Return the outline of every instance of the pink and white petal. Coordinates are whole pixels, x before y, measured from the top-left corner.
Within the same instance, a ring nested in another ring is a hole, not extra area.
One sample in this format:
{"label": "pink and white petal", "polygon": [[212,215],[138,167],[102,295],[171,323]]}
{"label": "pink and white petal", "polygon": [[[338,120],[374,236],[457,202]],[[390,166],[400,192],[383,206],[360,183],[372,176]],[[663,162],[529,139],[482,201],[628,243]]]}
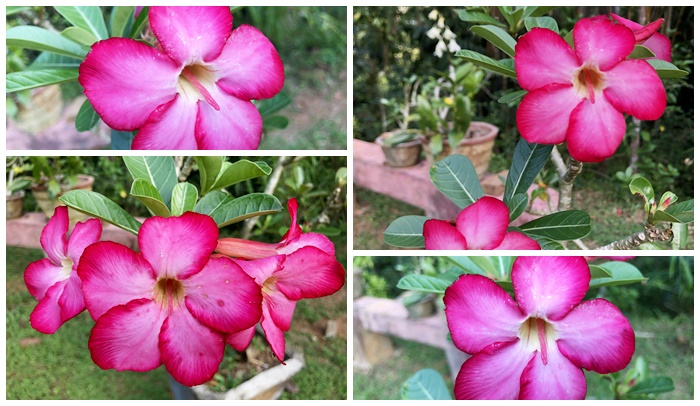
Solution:
{"label": "pink and white petal", "polygon": [[283,363],[285,356],[284,354],[285,350],[285,344],[284,333],[275,323],[270,314],[270,310],[267,306],[263,306],[263,316],[261,321],[261,325],[265,334],[266,339],[270,345],[274,355]]}
{"label": "pink and white petal", "polygon": [[541,248],[537,241],[536,241],[522,233],[513,231],[514,232],[507,232],[503,240],[499,246],[493,249],[498,250],[540,250]]}
{"label": "pink and white petal", "polygon": [[86,220],[85,222],[78,222],[75,226],[69,237],[67,247],[67,254],[73,263],[73,269],[76,270],[80,258],[85,248],[90,245],[99,241],[102,233],[102,225],[100,220],[95,218]]}
{"label": "pink and white petal", "polygon": [[583,371],[560,353],[552,342],[547,357],[548,364],[544,364],[538,351],[530,361],[521,375],[521,386],[520,399],[535,400],[581,400],[585,398],[587,388],[586,381]]}
{"label": "pink and white petal", "polygon": [[183,66],[203,62],[208,62],[217,58],[221,52],[227,39],[231,33],[233,20],[229,7],[184,7],[180,6],[172,7],[158,7],[154,6],[149,9],[149,20],[151,28],[163,50],[173,59]]}
{"label": "pink and white petal", "polygon": [[654,33],[649,39],[645,41],[642,45],[650,49],[655,55],[654,59],[658,59],[670,62],[672,61],[672,49],[671,42],[669,38],[659,33]]}
{"label": "pink and white petal", "polygon": [[239,258],[251,260],[265,258],[278,255],[278,250],[283,244],[273,244],[237,238],[220,238],[217,243],[216,252],[234,258]]}
{"label": "pink and white petal", "polygon": [[518,39],[515,49],[515,67],[518,83],[525,90],[532,91],[549,84],[571,84],[573,74],[581,65],[574,52],[568,44],[557,34],[551,30],[543,28],[535,28]]}
{"label": "pink and white petal", "polygon": [[290,254],[301,248],[308,246],[311,246],[319,249],[330,255],[335,255],[335,250],[334,245],[327,236],[317,233],[302,233],[296,238],[288,241],[288,242],[277,249],[277,252],[281,254]]}
{"label": "pink and white petal", "polygon": [[489,196],[485,196],[480,198],[474,203],[462,210],[458,216],[456,222],[456,229],[464,236],[468,249],[473,250],[479,250],[484,249],[488,250],[496,248],[504,239],[509,222],[509,211],[506,205],[501,200]]}
{"label": "pink and white petal", "polygon": [[234,262],[241,267],[244,272],[255,280],[258,285],[260,286],[277,271],[281,268],[286,256],[282,255],[273,256],[252,260],[247,260],[233,259]]}
{"label": "pink and white petal", "polygon": [[218,101],[220,107],[218,111],[202,100],[198,104],[199,108],[195,128],[195,135],[199,149],[214,150],[252,150],[257,149],[260,143],[262,134],[262,119],[256,107],[251,102],[241,100],[222,91],[215,85],[211,93],[212,97]]}
{"label": "pink and white petal", "polygon": [[211,258],[200,272],[182,281],[185,293],[185,303],[187,308],[198,321],[216,330],[228,333],[233,333],[247,329],[256,324],[262,315],[262,304],[263,300],[260,288],[253,278],[247,275],[238,265],[228,258]]}
{"label": "pink and white petal", "polygon": [[88,310],[93,319],[97,320],[110,309],[118,305],[124,305],[135,299],[153,298],[153,289],[156,279],[154,271],[149,263],[140,255],[123,245],[109,241],[104,241],[88,246],[83,253],[78,268],[77,273],[81,280],[85,303]]}
{"label": "pink and white petal", "polygon": [[171,100],[156,108],[148,118],[144,126],[140,128],[133,141],[131,148],[135,150],[197,150],[197,143],[194,135],[198,104],[188,102],[185,98],[178,94]]}
{"label": "pink and white petal", "polygon": [[273,276],[276,280],[276,286],[286,297],[292,300],[299,300],[307,298],[316,298],[330,295],[336,292],[345,284],[345,272],[343,266],[336,260],[335,256],[326,253],[314,247],[306,246],[287,256],[280,270],[276,271]]}
{"label": "pink and white petal", "polygon": [[525,95],[516,112],[516,123],[519,131],[524,139],[530,143],[549,144],[558,144],[565,141],[571,113],[584,99],[575,93],[572,85],[552,84],[532,91]]}
{"label": "pink and white petal", "polygon": [[241,25],[231,33],[219,57],[211,63],[219,78],[217,85],[226,92],[242,100],[261,99],[270,98],[280,92],[284,85],[284,66],[275,47],[264,34],[254,27],[247,25]]}
{"label": "pink and white petal", "polygon": [[62,266],[55,265],[47,258],[30,263],[25,270],[24,276],[24,280],[30,294],[38,300],[43,299],[48,289],[57,283],[69,278],[64,271]]}
{"label": "pink and white petal", "polygon": [[490,279],[480,275],[461,275],[455,282],[446,289],[444,298],[446,318],[451,337],[456,347],[462,351],[471,354],[477,353],[486,347],[496,342],[510,341],[517,338],[520,326],[526,318],[519,309],[517,305],[507,292]]}
{"label": "pink and white petal", "polygon": [[88,345],[93,362],[103,369],[114,369],[118,371],[128,370],[142,372],[154,369],[161,365],[161,352],[158,345],[161,328],[168,313],[150,299],[137,299],[126,304],[113,307],[98,319],[90,334]]}
{"label": "pink and white petal", "polygon": [[566,139],[568,150],[572,157],[581,162],[600,162],[612,156],[622,141],[626,131],[626,124],[623,114],[607,101],[606,97],[597,97],[595,105],[584,99],[572,112]]}
{"label": "pink and white petal", "polygon": [[184,385],[191,386],[202,384],[210,380],[217,371],[222,360],[226,343],[224,335],[198,322],[185,308],[175,311],[164,322],[159,336],[160,340],[159,347],[166,370],[172,375],[175,380]]}
{"label": "pink and white petal", "polygon": [[661,117],[666,107],[666,95],[664,86],[656,71],[644,60],[625,60],[605,73],[606,87],[604,91],[605,97],[617,110],[642,120],[655,120]]}
{"label": "pink and white petal", "polygon": [[57,206],[52,216],[42,231],[40,238],[40,243],[50,260],[57,265],[61,265],[63,260],[67,258],[67,252],[68,240],[66,235],[69,227],[69,220],[67,206]]}
{"label": "pink and white petal", "polygon": [[73,272],[68,280],[60,297],[58,303],[61,308],[61,320],[64,322],[74,317],[85,310],[85,306],[81,281],[76,272]]}
{"label": "pink and white petal", "polygon": [[535,354],[533,351],[528,351],[517,339],[509,342],[500,342],[492,344],[465,361],[461,368],[455,381],[454,393],[457,400],[474,400],[491,399],[514,400],[519,398],[520,388],[520,378],[524,369]]}
{"label": "pink and white petal", "polygon": [[615,305],[603,299],[595,299],[581,303],[576,307],[565,317],[554,325],[558,335],[558,346],[561,352],[577,366],[603,374],[615,372],[621,370],[627,366],[631,360],[635,347],[635,334],[628,320]]}
{"label": "pink and white petal", "polygon": [[58,302],[66,284],[67,280],[57,283],[49,288],[44,296],[39,302],[30,315],[30,325],[36,330],[45,334],[53,334],[62,326],[63,322],[61,315],[61,308]]}
{"label": "pink and white petal", "polygon": [[424,223],[423,230],[423,234],[425,242],[425,250],[464,250],[468,249],[465,238],[456,228],[456,227],[447,221],[433,219],[429,219]]}
{"label": "pink and white petal", "polygon": [[296,303],[296,301],[288,299],[283,293],[276,289],[272,288],[267,290],[264,295],[264,299],[263,306],[266,306],[269,314],[276,326],[280,328],[283,331],[289,331]]}
{"label": "pink and white petal", "polygon": [[177,83],[180,72],[180,66],[165,54],[149,46],[131,39],[121,38],[112,38],[95,43],[79,68],[79,81],[96,112],[111,128],[121,131],[133,131],[143,126],[151,113],[159,106],[173,99],[177,93]]}
{"label": "pink and white petal", "polygon": [[150,217],[143,224],[139,231],[138,237],[139,247],[142,255],[151,265],[159,278],[165,277],[183,280],[200,271],[208,261],[210,256],[216,247],[219,234],[218,227],[212,218],[206,215],[190,212],[186,212],[180,216],[167,218],[157,217]]}
{"label": "pink and white petal", "polygon": [[520,256],[514,262],[511,275],[516,300],[525,315],[533,317],[544,318],[550,321],[563,319],[572,308],[580,303],[588,289],[590,278],[590,272],[586,260],[582,257],[524,257]]}
{"label": "pink and white petal", "polygon": [[286,243],[302,235],[302,230],[298,223],[297,217],[298,205],[296,198],[290,198],[287,203],[288,208],[288,212],[290,216],[290,227],[288,231],[284,234],[282,238],[281,243]]}
{"label": "pink and white petal", "polygon": [[604,16],[580,19],[575,25],[573,30],[574,46],[575,51],[580,60],[585,64],[591,64],[603,71],[607,71],[626,58],[633,50],[635,43],[634,35],[630,29],[620,24],[615,24],[609,20]]}
{"label": "pink and white petal", "polygon": [[247,329],[240,332],[227,335],[226,339],[227,343],[233,347],[237,351],[244,351],[250,344],[255,334],[256,330],[256,326]]}

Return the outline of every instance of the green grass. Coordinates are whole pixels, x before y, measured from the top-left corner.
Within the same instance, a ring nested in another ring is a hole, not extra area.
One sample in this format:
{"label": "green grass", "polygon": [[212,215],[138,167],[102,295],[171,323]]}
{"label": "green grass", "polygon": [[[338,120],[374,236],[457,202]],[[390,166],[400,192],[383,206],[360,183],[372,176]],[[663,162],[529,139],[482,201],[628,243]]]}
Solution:
{"label": "green grass", "polygon": [[[263,138],[260,149],[265,150],[307,150],[344,149],[347,144],[347,133],[345,127],[339,127],[333,120],[325,118],[321,114],[316,122],[311,123],[310,127],[303,129],[294,135],[293,139],[276,136],[276,131],[273,131]],[[288,116],[291,121],[295,118],[293,113],[288,114],[283,109],[280,114]]]}
{"label": "green grass", "polygon": [[353,220],[354,224],[354,249],[397,249],[383,242],[383,233],[392,221],[401,216],[408,215],[423,215],[426,213],[421,209],[383,195],[358,186],[354,186],[355,199],[355,203]]}

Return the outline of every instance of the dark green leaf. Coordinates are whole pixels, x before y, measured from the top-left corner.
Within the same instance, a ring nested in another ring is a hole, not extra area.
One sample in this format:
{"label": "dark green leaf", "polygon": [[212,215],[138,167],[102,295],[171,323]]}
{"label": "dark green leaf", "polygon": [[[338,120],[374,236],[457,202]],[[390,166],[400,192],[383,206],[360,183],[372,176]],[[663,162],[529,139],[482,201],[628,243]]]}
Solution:
{"label": "dark green leaf", "polygon": [[272,116],[290,104],[292,100],[285,92],[281,92],[271,99],[266,99],[258,102],[256,106],[264,121],[268,117]]}
{"label": "dark green leaf", "polygon": [[76,58],[83,59],[87,53],[85,49],[80,45],[61,36],[57,33],[49,31],[43,28],[32,26],[15,26],[6,31],[6,45],[35,50],[38,51],[45,51]]}
{"label": "dark green leaf", "polygon": [[388,226],[384,233],[384,240],[387,244],[398,247],[409,248],[425,248],[425,243],[423,233],[423,224],[430,218],[423,216],[404,216],[396,219]]}
{"label": "dark green leaf", "polygon": [[445,289],[451,284],[450,282],[436,277],[418,274],[411,274],[405,276],[399,280],[397,287],[401,289],[432,293],[444,294]]}
{"label": "dark green leaf", "polygon": [[53,84],[63,83],[77,80],[78,76],[78,69],[45,69],[43,70],[28,70],[19,72],[15,72],[6,74],[6,92],[8,93],[41,87]]}
{"label": "dark green leaf", "polygon": [[511,222],[519,217],[523,213],[526,208],[528,204],[528,196],[524,193],[518,193],[514,195],[509,201],[507,205],[510,213],[510,220]]}
{"label": "dark green leaf", "polygon": [[508,173],[503,200],[507,204],[515,194],[526,193],[541,170],[549,159],[553,146],[534,143],[530,144],[522,138],[518,142],[515,150],[512,163]]}
{"label": "dark green leaf", "polygon": [[132,17],[134,13],[135,7],[133,6],[115,6],[112,12],[111,19],[111,37],[123,37],[126,33],[127,28]]}
{"label": "dark green leaf", "polygon": [[635,45],[633,51],[628,55],[628,59],[640,59],[651,58],[655,57],[655,54],[648,48],[642,45]]}
{"label": "dark green leaf", "polygon": [[422,369],[417,372],[404,383],[401,390],[402,398],[406,400],[453,400],[442,377],[438,372],[432,369]]}
{"label": "dark green leaf", "polygon": [[588,214],[579,210],[570,210],[551,214],[531,221],[519,227],[527,236],[541,236],[552,239],[557,241],[572,240],[583,238],[589,234],[591,230],[591,220]]}
{"label": "dark green leaf", "polygon": [[675,389],[674,384],[672,379],[668,377],[663,376],[661,377],[652,377],[636,383],[627,393],[628,396],[645,395],[659,393],[671,392]]}
{"label": "dark green leaf", "polygon": [[475,25],[470,28],[470,30],[488,41],[511,57],[515,57],[515,52],[514,48],[517,42],[503,29],[493,25]]}
{"label": "dark green leaf", "polygon": [[460,10],[458,14],[459,18],[463,21],[478,24],[490,24],[498,26],[505,27],[503,23],[487,14],[482,12],[474,11]]}
{"label": "dark green leaf", "polygon": [[232,200],[222,204],[212,211],[210,215],[220,228],[230,224],[238,222],[254,217],[278,212],[282,210],[282,206],[277,198],[271,195],[262,193],[253,193]]}
{"label": "dark green leaf", "polygon": [[134,180],[139,179],[144,179],[150,182],[159,192],[165,205],[170,207],[170,202],[173,189],[177,183],[177,178],[173,158],[168,156],[124,156],[123,159]]}
{"label": "dark green leaf", "polygon": [[107,39],[109,36],[105,24],[101,8],[97,6],[56,6],[54,9],[73,25],[90,33],[98,39]]}
{"label": "dark green leaf", "polygon": [[125,132],[117,131],[112,129],[110,132],[110,148],[113,150],[131,150],[131,144],[134,138],[135,134],[131,132]]}
{"label": "dark green leaf", "polygon": [[557,22],[552,17],[544,16],[542,17],[525,17],[524,21],[526,28],[529,31],[536,27],[544,28],[549,29],[558,34],[559,34],[559,30]]}
{"label": "dark green leaf", "polygon": [[174,186],[172,193],[171,210],[173,216],[179,216],[186,212],[193,211],[197,203],[198,193],[196,188],[193,184],[186,182],[181,182]]}
{"label": "dark green leaf", "polygon": [[557,7],[558,6],[526,6],[523,15],[523,17],[538,17],[543,15],[547,13],[553,9]]}
{"label": "dark green leaf", "polygon": [[74,209],[92,216],[97,217],[105,221],[132,233],[137,235],[141,224],[129,214],[115,203],[106,197],[96,192],[81,190],[73,190],[67,192],[59,198],[59,201]]}
{"label": "dark green leaf", "polygon": [[531,236],[531,238],[535,239],[540,246],[542,250],[565,250],[561,243],[545,237],[541,236]]}
{"label": "dark green leaf", "polygon": [[130,194],[143,203],[153,215],[163,217],[170,217],[170,212],[164,202],[159,192],[151,182],[145,179],[137,178],[132,184]]}
{"label": "dark green leaf", "polygon": [[687,71],[680,69],[673,64],[669,62],[657,59],[651,59],[646,61],[654,68],[661,79],[670,79],[683,77],[689,74]]}
{"label": "dark green leaf", "polygon": [[130,38],[139,38],[143,29],[146,25],[148,17],[149,6],[145,6],[141,11],[132,26],[129,35]]}
{"label": "dark green leaf", "polygon": [[430,170],[430,178],[435,187],[452,201],[461,209],[462,209],[477,201],[481,197],[485,195],[473,165],[469,159],[461,155],[451,155],[444,159],[434,164]]}
{"label": "dark green leaf", "polygon": [[82,61],[78,59],[56,54],[51,52],[42,52],[27,69],[30,70],[59,69],[69,69],[74,68],[76,72]]}
{"label": "dark green leaf", "polygon": [[77,131],[83,132],[92,130],[97,124],[100,118],[99,116],[92,106],[90,102],[86,99],[82,105],[76,117],[75,126]]}
{"label": "dark green leaf", "polygon": [[469,61],[476,65],[488,70],[514,78],[516,77],[515,70],[491,58],[473,51],[467,50],[461,50],[456,53],[456,56]]}
{"label": "dark green leaf", "polygon": [[198,213],[209,215],[220,207],[228,203],[233,200],[233,197],[227,193],[222,191],[211,191],[202,197],[196,204],[194,210],[197,214]]}
{"label": "dark green leaf", "polygon": [[194,158],[198,168],[200,177],[200,186],[202,197],[211,189],[219,175],[224,161],[224,157],[210,156],[195,156]]}
{"label": "dark green leaf", "polygon": [[525,90],[517,90],[519,91],[514,91],[506,94],[498,99],[498,103],[504,104],[508,104],[521,100],[528,92]]}
{"label": "dark green leaf", "polygon": [[269,116],[265,118],[263,122],[263,126],[264,130],[284,129],[289,125],[289,120],[286,116],[276,115],[274,116]]}
{"label": "dark green leaf", "polygon": [[613,286],[641,282],[646,280],[640,271],[633,265],[627,262],[615,261],[610,261],[598,265],[602,270],[612,276],[606,277],[592,278],[589,285],[590,288],[598,288],[604,286]]}
{"label": "dark green leaf", "polygon": [[666,209],[666,213],[667,213],[673,216],[683,223],[689,223],[694,221],[694,198],[689,200],[673,204]]}
{"label": "dark green leaf", "polygon": [[227,162],[224,162],[218,177],[211,188],[214,190],[222,189],[249,179],[270,175],[272,169],[264,161],[254,162],[242,159],[232,164]]}

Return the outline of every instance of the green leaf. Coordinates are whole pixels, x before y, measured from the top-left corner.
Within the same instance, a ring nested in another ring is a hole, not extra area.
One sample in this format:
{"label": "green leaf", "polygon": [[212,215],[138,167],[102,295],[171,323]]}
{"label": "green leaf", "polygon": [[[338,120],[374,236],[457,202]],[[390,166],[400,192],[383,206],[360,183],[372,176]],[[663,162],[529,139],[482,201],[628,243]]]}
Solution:
{"label": "green leaf", "polygon": [[164,202],[159,192],[154,185],[145,179],[138,178],[134,180],[131,187],[130,194],[143,203],[153,215],[163,217],[170,217],[170,212]]}
{"label": "green leaf", "polygon": [[227,193],[222,191],[211,191],[202,197],[196,204],[194,210],[197,213],[209,215],[220,207],[224,205],[233,200],[233,197]]}
{"label": "green leaf", "polygon": [[219,228],[254,217],[266,214],[276,213],[282,210],[282,206],[277,198],[271,195],[262,193],[252,193],[229,201],[220,205],[209,214],[216,222]]}
{"label": "green leaf", "polygon": [[258,102],[256,106],[261,116],[264,120],[268,117],[272,116],[290,104],[292,100],[285,92],[281,92],[271,99],[266,99]]}
{"label": "green leaf", "polygon": [[224,161],[224,157],[210,156],[196,156],[194,158],[198,168],[200,177],[200,184],[201,194],[204,195],[211,189],[219,175]]}
{"label": "green leaf", "polygon": [[171,206],[172,216],[179,216],[188,211],[193,211],[196,205],[198,197],[197,189],[193,184],[186,182],[180,182],[173,188]]}
{"label": "green leaf", "polygon": [[651,58],[655,57],[655,54],[648,48],[642,45],[635,45],[633,51],[628,55],[628,59],[638,59]]}
{"label": "green leaf", "polygon": [[76,72],[82,61],[78,59],[56,54],[51,52],[42,52],[27,69],[30,70],[59,69],[67,69],[74,68]]}
{"label": "green leaf", "polygon": [[590,288],[598,288],[604,286],[613,286],[641,282],[646,280],[640,271],[633,265],[627,262],[615,261],[610,261],[598,265],[596,265],[604,270],[602,271],[612,276],[606,277],[592,278],[589,285]]}
{"label": "green leaf", "polygon": [[135,7],[133,6],[115,6],[112,12],[111,19],[111,37],[120,37],[124,36],[129,22],[133,15]]}
{"label": "green leaf", "polygon": [[523,15],[523,17],[538,17],[543,15],[556,8],[558,6],[526,6]]}
{"label": "green leaf", "polygon": [[528,190],[537,176],[549,159],[553,146],[534,143],[530,144],[522,138],[518,142],[513,156],[513,160],[507,176],[503,201],[507,204],[514,195],[521,193],[526,194]]}
{"label": "green leaf", "polygon": [[477,274],[481,275],[486,276],[486,272],[478,265],[471,259],[479,257],[465,257],[459,256],[459,257],[451,256],[446,259],[458,267],[464,272],[461,273],[472,274]]}
{"label": "green leaf", "polygon": [[76,130],[81,132],[86,131],[92,130],[96,126],[99,121],[100,117],[99,116],[92,106],[90,102],[86,99],[82,105],[76,117],[75,126]]}
{"label": "green leaf", "polygon": [[520,226],[520,228],[527,236],[541,236],[558,241],[573,240],[582,238],[588,235],[591,230],[591,220],[588,214],[579,210],[570,210],[551,214],[531,221]]}
{"label": "green leaf", "polygon": [[423,225],[429,218],[425,216],[418,216],[413,215],[409,216],[403,216],[396,219],[390,224],[384,232],[384,240],[387,244],[398,247],[409,248],[425,248],[425,243],[423,233]]}
{"label": "green leaf", "polygon": [[54,9],[73,25],[90,33],[99,40],[109,38],[102,13],[101,7],[96,6],[56,6]]}
{"label": "green leaf", "polygon": [[234,163],[224,162],[219,175],[211,189],[217,190],[222,189],[249,179],[270,175],[273,170],[266,163],[261,161],[257,162],[242,159]]}
{"label": "green leaf", "polygon": [[6,15],[8,16],[14,14],[19,13],[23,11],[31,9],[31,7],[29,6],[6,6]]}
{"label": "green leaf", "polygon": [[549,29],[558,34],[559,34],[559,30],[558,25],[555,19],[547,16],[541,17],[525,17],[524,21],[527,31],[529,31],[536,27]]}
{"label": "green leaf", "polygon": [[[438,118],[434,112],[432,107],[427,99],[422,96],[418,96],[416,103],[416,112],[419,117],[419,126],[423,131],[430,130],[434,132],[437,132],[438,123],[437,125]],[[434,150],[432,154],[436,154]]]}
{"label": "green leaf", "polygon": [[505,104],[509,104],[520,100],[529,92],[526,90],[517,90],[519,91],[514,91],[506,94],[501,97],[498,99],[498,103]]}
{"label": "green leaf", "polygon": [[401,289],[432,293],[444,294],[446,288],[450,286],[451,282],[436,277],[425,275],[415,274],[411,274],[405,276],[399,280],[397,287]]}
{"label": "green leaf", "polygon": [[130,38],[136,38],[140,37],[142,31],[145,26],[148,19],[148,15],[149,7],[145,6],[141,11],[135,21],[131,28],[129,35]]}
{"label": "green leaf", "polygon": [[75,27],[69,27],[61,32],[61,36],[79,44],[89,47],[93,44],[99,40],[91,33],[81,28]]}
{"label": "green leaf", "polygon": [[504,29],[493,25],[475,25],[470,28],[471,31],[485,39],[510,56],[515,57],[515,51],[514,49],[516,42]]}
{"label": "green leaf", "polygon": [[609,278],[613,277],[612,273],[607,270],[604,268],[597,265],[590,265],[589,263],[590,276],[591,274],[591,279],[602,278]]}
{"label": "green leaf", "polygon": [[648,214],[650,208],[654,201],[654,191],[652,186],[650,182],[643,177],[640,176],[633,178],[629,185],[629,188],[632,194],[640,196],[645,199],[645,210]]}
{"label": "green leaf", "polygon": [[565,42],[567,42],[572,48],[574,47],[573,30],[571,30],[564,38]]}
{"label": "green leaf", "polygon": [[[453,112],[453,131],[455,135],[451,137],[451,145],[456,145],[462,139],[463,139],[468,130],[472,120],[471,109],[471,104],[469,98],[466,96],[460,95],[456,95],[454,99],[455,106]],[[453,140],[455,144],[452,144]]]}
{"label": "green leaf", "polygon": [[677,219],[682,223],[689,223],[694,221],[694,198],[689,200],[674,204],[668,207],[665,212],[671,215]]}
{"label": "green leaf", "polygon": [[266,117],[263,121],[263,126],[264,130],[272,130],[277,129],[279,130],[284,129],[289,125],[289,120],[286,116],[276,115],[274,116],[270,116]]}
{"label": "green leaf", "polygon": [[661,79],[670,79],[683,77],[689,74],[687,71],[680,69],[673,64],[669,62],[657,59],[651,59],[646,61],[654,68]]}
{"label": "green leaf", "polygon": [[515,70],[489,57],[470,50],[461,50],[456,53],[456,56],[469,61],[485,69],[510,77],[515,78],[516,76]]}
{"label": "green leaf", "polygon": [[76,210],[101,219],[134,234],[138,234],[141,223],[136,220],[127,212],[105,196],[95,192],[83,190],[73,190],[67,192],[59,198],[59,201]]}
{"label": "green leaf", "polygon": [[481,197],[485,195],[473,165],[469,159],[461,155],[451,155],[444,159],[434,164],[430,170],[430,179],[437,189],[462,209],[477,201]]}
{"label": "green leaf", "polygon": [[78,76],[78,69],[45,69],[43,70],[28,70],[19,72],[15,72],[6,74],[6,92],[8,93],[41,87],[53,84],[63,83],[77,80]]}
{"label": "green leaf", "polygon": [[433,369],[422,369],[417,372],[404,383],[401,389],[402,398],[405,400],[453,400],[442,377],[438,372]]}
{"label": "green leaf", "polygon": [[506,27],[503,23],[487,14],[479,11],[474,11],[460,10],[458,14],[459,18],[463,21],[478,24],[490,24],[502,27]]}
{"label": "green leaf", "polygon": [[668,377],[663,376],[661,377],[652,377],[638,382],[627,391],[626,396],[641,396],[650,394],[670,392],[675,389],[674,384],[672,379]]}
{"label": "green leaf", "polygon": [[49,31],[43,28],[32,26],[19,26],[13,27],[6,31],[6,45],[11,46],[39,51],[45,51],[76,58],[83,59],[87,53],[85,49],[80,45],[63,37],[57,33]]}
{"label": "green leaf", "polygon": [[673,223],[672,230],[674,237],[671,243],[672,249],[677,250],[686,249],[688,241],[688,224],[677,223]]}
{"label": "green leaf", "polygon": [[535,239],[540,246],[542,250],[565,250],[564,246],[560,243],[551,239],[541,236],[530,236]]}
{"label": "green leaf", "polygon": [[523,213],[526,208],[528,204],[528,196],[524,193],[518,193],[513,195],[507,204],[509,210],[510,216],[510,220],[511,222],[519,217]]}
{"label": "green leaf", "polygon": [[173,158],[168,156],[124,156],[123,160],[134,180],[139,179],[144,179],[151,183],[159,192],[163,202],[166,206],[170,206],[170,202],[173,189],[177,183],[177,178]]}

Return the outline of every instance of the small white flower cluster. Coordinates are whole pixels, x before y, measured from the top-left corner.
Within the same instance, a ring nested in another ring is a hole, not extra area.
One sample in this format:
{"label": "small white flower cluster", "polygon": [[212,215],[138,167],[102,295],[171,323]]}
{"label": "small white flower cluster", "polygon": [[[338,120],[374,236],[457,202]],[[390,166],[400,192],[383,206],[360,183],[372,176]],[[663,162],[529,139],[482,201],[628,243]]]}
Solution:
{"label": "small white flower cluster", "polygon": [[426,34],[429,38],[438,40],[434,53],[438,58],[442,57],[445,51],[449,51],[451,53],[455,53],[462,49],[460,45],[455,41],[456,37],[455,33],[451,31],[449,27],[445,25],[445,18],[439,13],[437,9],[434,9],[429,13],[428,18],[436,23]]}

